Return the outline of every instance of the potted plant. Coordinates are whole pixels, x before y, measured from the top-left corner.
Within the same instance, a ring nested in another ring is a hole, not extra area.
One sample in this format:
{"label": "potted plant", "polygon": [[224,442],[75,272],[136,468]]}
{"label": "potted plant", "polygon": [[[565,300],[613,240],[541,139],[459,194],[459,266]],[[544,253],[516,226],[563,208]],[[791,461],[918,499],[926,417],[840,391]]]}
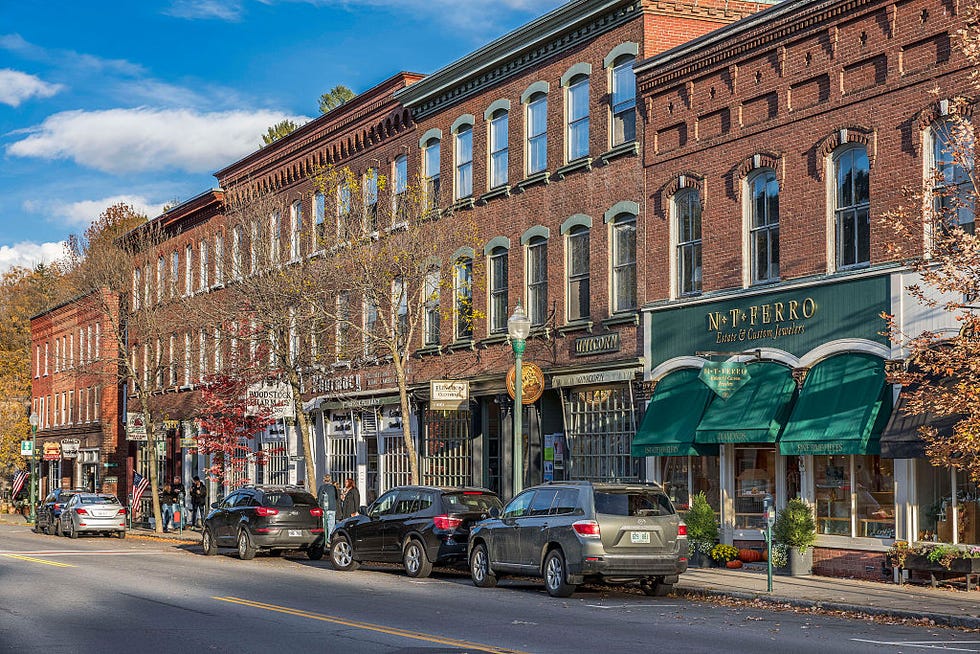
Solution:
{"label": "potted plant", "polygon": [[685,518],[687,529],[690,557],[692,567],[708,567],[710,561],[709,556],[711,550],[717,541],[719,532],[715,514],[708,501],[703,491],[693,496],[690,508]]}
{"label": "potted plant", "polygon": [[812,571],[812,547],[816,540],[816,527],[811,507],[803,499],[794,498],[778,513],[773,528],[773,536],[775,541],[788,547],[789,553],[790,575],[795,576],[809,575]]}
{"label": "potted plant", "polygon": [[736,560],[738,555],[738,548],[732,545],[724,544],[718,544],[711,549],[710,556],[718,565],[727,565],[728,562]]}

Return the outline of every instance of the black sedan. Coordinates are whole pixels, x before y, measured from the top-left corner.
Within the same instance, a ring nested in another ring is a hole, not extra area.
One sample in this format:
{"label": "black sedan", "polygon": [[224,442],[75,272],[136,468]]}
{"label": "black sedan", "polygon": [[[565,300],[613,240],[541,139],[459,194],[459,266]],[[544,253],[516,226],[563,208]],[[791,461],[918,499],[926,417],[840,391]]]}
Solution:
{"label": "black sedan", "polygon": [[38,505],[34,532],[61,535],[61,522],[60,518],[63,508],[74,495],[85,491],[79,490],[55,489],[47,495],[43,501]]}
{"label": "black sedan", "polygon": [[422,486],[405,486],[393,489],[383,494],[369,507],[361,507],[358,515],[344,520],[334,529],[331,539],[331,559],[337,569],[347,571],[356,569],[363,561],[402,562],[409,577],[427,577],[435,565],[445,565],[465,561],[468,535],[473,524],[487,517],[492,509],[502,507],[499,498],[491,491],[481,488],[442,488]]}

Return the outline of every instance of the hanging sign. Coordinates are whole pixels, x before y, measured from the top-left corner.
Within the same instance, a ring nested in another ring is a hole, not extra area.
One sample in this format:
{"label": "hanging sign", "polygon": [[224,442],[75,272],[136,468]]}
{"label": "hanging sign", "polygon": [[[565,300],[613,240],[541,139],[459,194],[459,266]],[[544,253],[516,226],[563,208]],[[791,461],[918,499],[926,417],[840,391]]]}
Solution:
{"label": "hanging sign", "polygon": [[264,409],[270,410],[269,419],[276,421],[295,417],[294,405],[290,385],[284,382],[261,382],[249,386],[246,393],[247,409],[247,415],[256,415]]}
{"label": "hanging sign", "polygon": [[727,362],[718,363],[714,362],[708,362],[703,365],[698,378],[722,399],[727,399],[741,388],[750,378],[747,365],[743,363]]}
{"label": "hanging sign", "polygon": [[148,441],[147,428],[141,413],[127,413],[126,430],[126,439],[129,441]]}
{"label": "hanging sign", "polygon": [[[545,385],[545,381],[544,374],[540,367],[533,363],[524,362],[522,365],[522,376],[523,380],[522,389],[522,404],[527,405],[532,404],[542,397]],[[515,389],[516,365],[512,365],[509,370],[506,377],[506,384],[507,391],[511,398],[515,399]]]}
{"label": "hanging sign", "polygon": [[61,460],[61,445],[57,442],[45,442],[43,445],[43,459],[47,461],[57,460]]}
{"label": "hanging sign", "polygon": [[66,459],[73,458],[77,458],[79,454],[80,440],[78,439],[69,438],[61,440],[61,447],[62,457]]}
{"label": "hanging sign", "polygon": [[468,381],[456,380],[430,380],[430,409],[437,410],[453,411],[466,409],[469,401],[469,386]]}

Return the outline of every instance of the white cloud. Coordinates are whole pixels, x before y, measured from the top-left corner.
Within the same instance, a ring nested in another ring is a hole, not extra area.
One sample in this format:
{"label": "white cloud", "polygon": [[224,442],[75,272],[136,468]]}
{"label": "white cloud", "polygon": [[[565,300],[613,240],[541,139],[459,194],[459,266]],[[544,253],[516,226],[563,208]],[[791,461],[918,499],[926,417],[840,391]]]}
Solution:
{"label": "white cloud", "polygon": [[62,85],[45,82],[36,76],[11,69],[0,69],[0,102],[16,108],[24,101],[33,97],[40,98],[51,97],[63,89]]}
{"label": "white cloud", "polygon": [[261,136],[269,126],[287,118],[300,124],[309,119],[268,110],[214,112],[208,113],[185,109],[157,109],[141,107],[133,109],[116,109],[101,111],[77,111],[63,112],[49,117],[39,126],[27,130],[30,135],[9,145],[6,150],[8,155],[49,160],[71,159],[80,165],[111,173],[125,173],[172,169],[190,172],[210,172],[242,157],[261,146]]}
{"label": "white cloud", "polygon": [[214,19],[230,21],[236,21],[241,18],[242,4],[240,0],[175,0],[164,13],[178,18],[195,19]]}
{"label": "white cloud", "polygon": [[65,253],[65,242],[34,243],[30,242],[21,242],[12,246],[4,245],[0,246],[0,273],[17,266],[32,268],[41,263],[49,263],[62,257]]}
{"label": "white cloud", "polygon": [[152,218],[163,212],[164,203],[155,203],[142,196],[132,195],[117,195],[95,200],[85,200],[70,202],[59,200],[40,201],[36,200],[28,200],[23,203],[24,210],[36,214],[43,214],[56,219],[67,226],[85,229],[108,207],[116,204],[125,203]]}

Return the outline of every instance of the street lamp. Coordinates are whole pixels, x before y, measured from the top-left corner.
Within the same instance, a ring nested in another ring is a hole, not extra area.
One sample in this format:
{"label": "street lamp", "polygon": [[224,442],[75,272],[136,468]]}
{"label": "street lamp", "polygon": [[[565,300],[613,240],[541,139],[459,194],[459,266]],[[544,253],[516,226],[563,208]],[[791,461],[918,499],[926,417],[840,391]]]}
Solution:
{"label": "street lamp", "polygon": [[30,523],[36,524],[37,475],[36,466],[36,434],[39,422],[38,414],[32,412],[29,417],[29,423],[31,428],[32,440],[32,453],[30,465],[30,487],[29,491],[30,513]]}
{"label": "street lamp", "polygon": [[531,326],[531,322],[518,301],[513,314],[508,320],[507,325],[508,332],[515,356],[514,402],[513,425],[513,451],[514,455],[513,470],[513,494],[515,495],[521,491],[523,486],[523,427],[522,423],[523,403],[522,393],[523,389],[522,358]]}

